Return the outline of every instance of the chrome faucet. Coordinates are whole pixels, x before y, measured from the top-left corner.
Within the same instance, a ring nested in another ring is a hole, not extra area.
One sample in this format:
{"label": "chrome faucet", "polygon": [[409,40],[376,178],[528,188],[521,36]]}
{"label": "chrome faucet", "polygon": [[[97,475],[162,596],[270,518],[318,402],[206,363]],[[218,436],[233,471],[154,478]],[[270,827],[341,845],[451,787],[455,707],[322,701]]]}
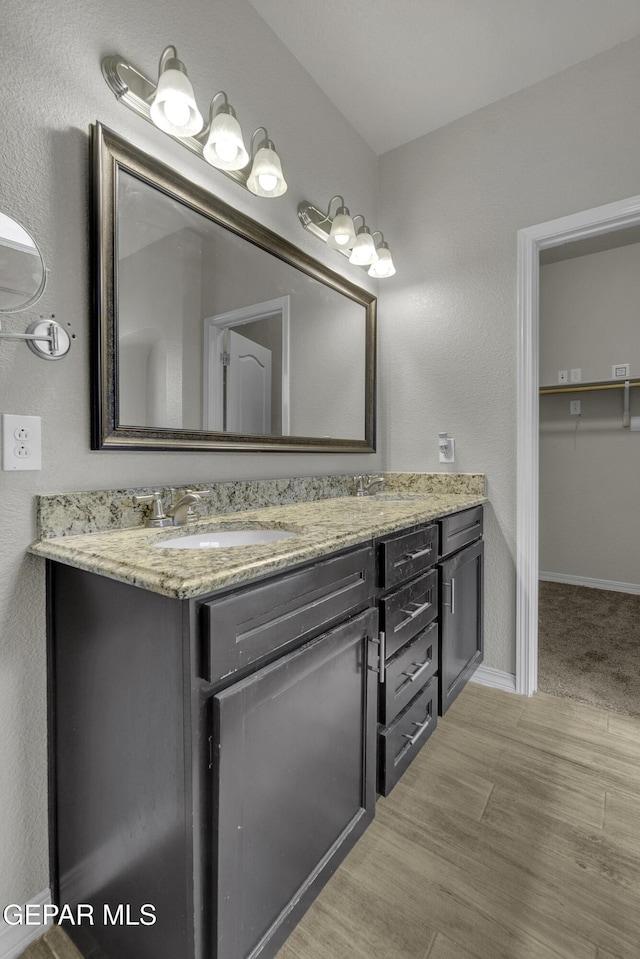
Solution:
{"label": "chrome faucet", "polygon": [[367,495],[371,495],[375,489],[382,491],[385,486],[385,479],[382,475],[372,476],[365,476],[362,475],[353,477],[354,483],[354,495],[358,497],[363,497]]}
{"label": "chrome faucet", "polygon": [[176,500],[176,492],[173,488],[171,491],[172,501],[171,505],[166,509],[167,516],[173,519],[173,525],[178,526],[185,526],[195,515],[193,508],[201,499],[201,495],[209,494],[212,490],[206,489],[200,490],[196,492],[190,489],[186,489],[184,493],[180,498]]}
{"label": "chrome faucet", "polygon": [[162,528],[172,526],[185,526],[194,515],[193,506],[199,502],[202,495],[210,494],[211,490],[203,489],[196,492],[187,488],[181,497],[176,500],[176,489],[171,490],[172,501],[165,514],[162,499],[162,493],[158,491],[149,495],[139,496],[133,495],[132,500],[133,505],[144,505],[151,504],[151,510],[145,521],[146,526],[152,528]]}

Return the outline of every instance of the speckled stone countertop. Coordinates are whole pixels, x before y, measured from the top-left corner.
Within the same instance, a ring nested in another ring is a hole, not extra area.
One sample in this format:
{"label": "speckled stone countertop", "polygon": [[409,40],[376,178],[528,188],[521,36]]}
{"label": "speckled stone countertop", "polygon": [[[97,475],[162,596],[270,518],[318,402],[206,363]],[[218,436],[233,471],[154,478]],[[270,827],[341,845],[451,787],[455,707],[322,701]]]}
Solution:
{"label": "speckled stone countertop", "polygon": [[[345,496],[210,516],[187,526],[162,529],[132,528],[43,539],[29,549],[33,554],[105,576],[178,599],[193,598],[289,568],[435,518],[486,502],[486,497],[478,492],[397,492],[403,499]],[[279,541],[249,546],[190,550],[157,548],[154,544],[164,540],[201,533],[210,534],[217,530],[265,528],[295,531],[297,536]]]}

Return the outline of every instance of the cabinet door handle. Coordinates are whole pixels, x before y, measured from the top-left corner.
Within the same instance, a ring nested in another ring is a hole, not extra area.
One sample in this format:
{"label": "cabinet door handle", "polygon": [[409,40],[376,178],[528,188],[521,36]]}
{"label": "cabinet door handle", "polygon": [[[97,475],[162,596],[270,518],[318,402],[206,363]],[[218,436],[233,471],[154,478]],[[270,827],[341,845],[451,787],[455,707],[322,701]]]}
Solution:
{"label": "cabinet door handle", "polygon": [[443,602],[443,606],[451,609],[451,615],[455,615],[455,577],[452,577],[450,582],[443,584],[450,587],[451,592],[450,594],[451,602],[447,603]]}
{"label": "cabinet door handle", "polygon": [[418,667],[417,671],[413,673],[404,672],[403,675],[407,676],[412,683],[416,681],[430,666],[432,662],[432,658],[428,658],[424,663],[412,663],[412,665]]}
{"label": "cabinet door handle", "polygon": [[378,655],[379,663],[378,668],[371,666],[367,667],[371,670],[378,673],[380,678],[381,683],[385,683],[386,661],[386,639],[384,631],[380,631],[377,639],[371,637],[369,641],[378,646]]}
{"label": "cabinet door handle", "polygon": [[429,609],[432,605],[431,601],[427,601],[421,604],[415,603],[411,603],[408,605],[417,607],[411,611],[407,609],[402,609],[401,611],[407,617],[394,627],[394,633],[400,630],[422,613]]}
{"label": "cabinet door handle", "polygon": [[428,727],[432,721],[432,717],[428,716],[426,720],[422,724],[415,722],[412,725],[419,727],[416,733],[412,736],[408,734],[403,734],[404,738],[408,739],[408,745],[411,746],[418,740],[421,735]]}

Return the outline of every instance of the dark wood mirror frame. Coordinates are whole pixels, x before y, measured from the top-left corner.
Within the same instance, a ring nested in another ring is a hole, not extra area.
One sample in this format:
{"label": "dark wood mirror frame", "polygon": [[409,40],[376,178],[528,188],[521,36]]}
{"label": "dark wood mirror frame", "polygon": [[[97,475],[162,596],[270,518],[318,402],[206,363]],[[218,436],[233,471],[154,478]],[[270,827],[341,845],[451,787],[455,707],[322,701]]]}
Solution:
{"label": "dark wood mirror frame", "polygon": [[[143,152],[97,123],[91,128],[92,184],[93,333],[92,338],[92,449],[235,451],[375,452],[376,338],[376,297],[333,271],[286,240]],[[247,435],[186,429],[120,426],[118,419],[117,293],[115,285],[116,274],[117,182],[119,170],[124,170],[246,240],[363,307],[365,312],[365,358],[364,437],[360,439],[279,435]]]}

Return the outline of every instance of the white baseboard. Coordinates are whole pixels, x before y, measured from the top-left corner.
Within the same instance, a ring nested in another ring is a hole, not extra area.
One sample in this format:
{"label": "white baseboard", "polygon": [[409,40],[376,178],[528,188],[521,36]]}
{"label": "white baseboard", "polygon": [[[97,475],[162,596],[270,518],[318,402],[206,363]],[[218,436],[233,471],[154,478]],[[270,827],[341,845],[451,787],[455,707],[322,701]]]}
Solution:
{"label": "white baseboard", "polygon": [[491,667],[480,665],[471,678],[471,681],[481,685],[499,689],[509,692],[515,693],[516,689],[516,680],[515,675],[504,671],[495,669]]}
{"label": "white baseboard", "polygon": [[613,581],[609,581],[596,579],[568,574],[545,571],[540,571],[539,578],[541,581],[589,587],[605,590],[618,591],[633,594],[640,594],[640,585]]}
{"label": "white baseboard", "polygon": [[[0,911],[0,959],[17,959],[30,943],[40,936],[51,926],[51,921],[44,925],[12,925],[5,922]],[[26,905],[32,905],[40,907],[51,904],[51,894],[49,889],[45,889],[27,903],[17,903],[22,909]],[[2,906],[3,911],[7,904],[5,903]]]}

